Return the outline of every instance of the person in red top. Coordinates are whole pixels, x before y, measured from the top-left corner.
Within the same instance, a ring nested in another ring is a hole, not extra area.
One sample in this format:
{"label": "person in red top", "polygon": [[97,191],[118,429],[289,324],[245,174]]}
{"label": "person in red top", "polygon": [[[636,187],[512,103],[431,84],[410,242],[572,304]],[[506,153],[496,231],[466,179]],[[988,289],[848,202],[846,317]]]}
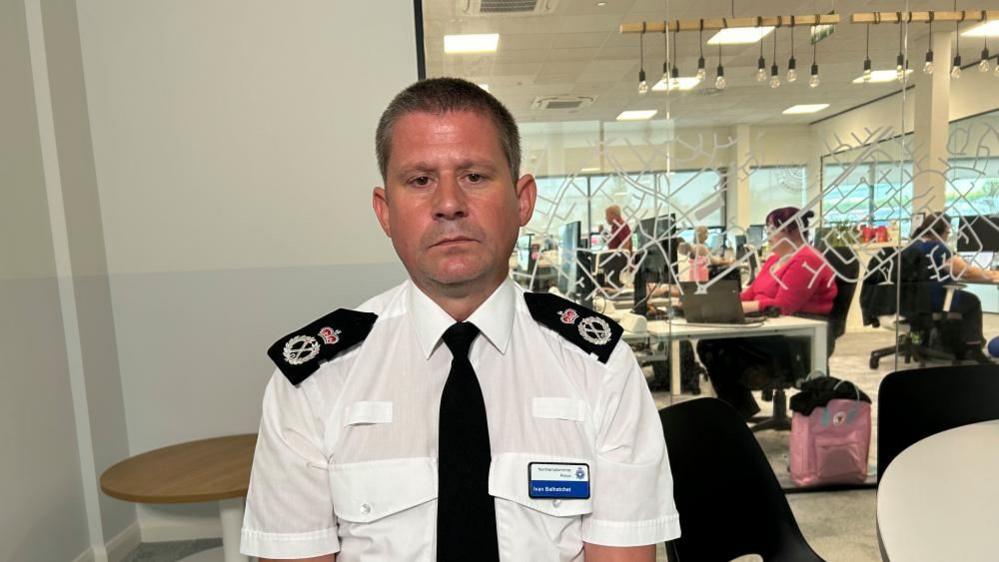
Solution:
{"label": "person in red top", "polygon": [[631,229],[622,215],[621,208],[617,205],[610,205],[605,210],[605,218],[608,224],[610,237],[607,243],[607,249],[612,250],[620,249],[632,251]]}
{"label": "person in red top", "polygon": [[[802,212],[797,207],[786,207],[772,210],[765,220],[772,251],[753,283],[740,294],[745,313],[777,311],[781,315],[827,316],[831,312],[837,292],[835,273],[822,257],[804,238],[813,211]],[[697,345],[698,353],[719,398],[729,403],[747,418],[759,412],[759,407],[749,389],[760,386],[774,376],[773,367],[774,363],[795,378],[804,377],[804,342],[781,336],[703,340]]]}

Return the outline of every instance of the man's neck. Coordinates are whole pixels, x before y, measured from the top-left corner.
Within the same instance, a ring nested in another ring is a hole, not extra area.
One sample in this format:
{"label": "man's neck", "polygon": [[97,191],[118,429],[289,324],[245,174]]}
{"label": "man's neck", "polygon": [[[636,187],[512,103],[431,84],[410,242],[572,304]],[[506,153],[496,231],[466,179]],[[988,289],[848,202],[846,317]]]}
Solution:
{"label": "man's neck", "polygon": [[504,281],[506,277],[501,277],[488,283],[480,283],[475,286],[463,286],[457,287],[432,284],[428,286],[422,286],[414,280],[414,284],[429,298],[457,322],[461,322],[467,320],[496,290]]}

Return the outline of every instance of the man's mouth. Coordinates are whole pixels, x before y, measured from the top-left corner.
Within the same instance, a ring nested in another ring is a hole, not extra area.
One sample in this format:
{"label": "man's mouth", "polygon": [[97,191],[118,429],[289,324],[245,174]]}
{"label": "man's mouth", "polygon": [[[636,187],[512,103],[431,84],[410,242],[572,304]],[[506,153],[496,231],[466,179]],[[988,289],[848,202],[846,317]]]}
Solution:
{"label": "man's mouth", "polygon": [[448,237],[440,240],[433,244],[434,247],[453,245],[471,242],[475,242],[475,240],[467,237],[458,236],[456,237]]}

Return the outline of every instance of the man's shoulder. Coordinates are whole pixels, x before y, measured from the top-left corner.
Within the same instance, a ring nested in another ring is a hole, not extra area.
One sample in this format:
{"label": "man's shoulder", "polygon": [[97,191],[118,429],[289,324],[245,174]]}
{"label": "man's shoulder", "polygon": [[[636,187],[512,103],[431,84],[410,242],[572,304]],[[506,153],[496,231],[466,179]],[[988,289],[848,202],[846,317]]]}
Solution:
{"label": "man's shoulder", "polygon": [[366,340],[379,320],[397,315],[397,304],[406,284],[402,283],[369,299],[354,309],[339,308],[282,337],[269,347],[267,354],[290,382],[297,386],[307,379],[325,364],[346,354]]}
{"label": "man's shoulder", "polygon": [[532,319],[557,334],[563,339],[593,356],[603,364],[608,362],[623,333],[623,328],[612,319],[589,308],[554,294],[545,293],[523,292],[523,298]]}

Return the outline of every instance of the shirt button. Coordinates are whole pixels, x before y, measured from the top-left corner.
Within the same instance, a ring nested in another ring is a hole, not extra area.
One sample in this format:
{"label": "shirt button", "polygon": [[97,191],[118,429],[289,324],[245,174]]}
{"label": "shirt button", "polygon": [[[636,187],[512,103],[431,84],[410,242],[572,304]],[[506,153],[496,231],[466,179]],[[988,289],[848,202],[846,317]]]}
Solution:
{"label": "shirt button", "polygon": [[561,500],[557,499],[556,499],[552,501],[552,503],[553,507],[558,508],[561,504]]}
{"label": "shirt button", "polygon": [[364,514],[368,514],[370,513],[372,508],[371,508],[370,504],[366,503],[365,503],[360,506],[360,508],[362,513]]}

